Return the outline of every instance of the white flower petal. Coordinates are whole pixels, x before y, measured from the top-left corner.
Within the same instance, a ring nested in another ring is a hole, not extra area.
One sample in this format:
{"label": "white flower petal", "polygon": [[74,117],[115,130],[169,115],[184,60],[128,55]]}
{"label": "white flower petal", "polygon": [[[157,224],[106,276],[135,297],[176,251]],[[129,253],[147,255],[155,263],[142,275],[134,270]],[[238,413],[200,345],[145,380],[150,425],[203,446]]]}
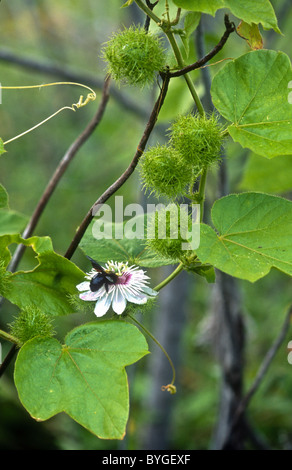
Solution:
{"label": "white flower petal", "polygon": [[117,288],[115,290],[112,302],[112,307],[115,313],[119,314],[119,315],[123,313],[126,307],[126,300],[124,296],[121,291]]}
{"label": "white flower petal", "polygon": [[86,281],[85,281],[81,283],[76,286],[76,288],[80,291],[89,291],[90,289],[90,282]]}
{"label": "white flower petal", "polygon": [[106,314],[106,313],[110,307],[111,303],[111,296],[107,295],[97,301],[95,307],[94,312],[97,317],[100,317]]}
{"label": "white flower petal", "polygon": [[143,292],[147,294],[149,296],[154,296],[158,295],[158,292],[149,287],[145,286],[143,289]]}
{"label": "white flower petal", "polygon": [[132,304],[133,303],[141,305],[147,303],[147,296],[143,296],[145,297],[136,297],[136,298],[132,300]]}
{"label": "white flower petal", "polygon": [[84,292],[80,294],[79,293],[79,298],[86,301],[93,301],[97,300],[99,296],[97,292],[87,291],[88,292]]}
{"label": "white flower petal", "polygon": [[147,302],[147,296],[139,293],[135,294],[133,294],[127,290],[125,290],[125,296],[128,301],[134,303],[139,304],[143,304]]}

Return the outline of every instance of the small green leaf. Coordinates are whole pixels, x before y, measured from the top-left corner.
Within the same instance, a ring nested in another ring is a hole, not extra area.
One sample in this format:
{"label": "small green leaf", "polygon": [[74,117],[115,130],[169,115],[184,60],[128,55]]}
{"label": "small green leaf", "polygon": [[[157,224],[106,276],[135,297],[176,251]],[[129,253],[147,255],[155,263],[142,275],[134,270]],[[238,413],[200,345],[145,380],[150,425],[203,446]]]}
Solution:
{"label": "small green leaf", "polygon": [[0,155],[1,155],[7,151],[5,150],[3,141],[0,137]]}
{"label": "small green leaf", "polygon": [[54,338],[35,338],[29,341],[21,348],[16,361],[14,376],[20,400],[24,406],[34,419],[43,421],[61,412],[65,412],[73,419],[100,438],[107,439],[123,439],[129,411],[129,402],[127,376],[125,370],[125,366],[136,362],[149,352],[145,338],[135,326],[122,321],[100,321],[79,326],[68,334],[63,346]]}
{"label": "small green leaf", "polygon": [[201,262],[210,264],[224,272],[236,277],[253,282],[268,274],[272,267],[292,276],[292,202],[283,198],[260,193],[243,193],[241,194],[227,196],[215,202],[212,209],[212,220],[218,235],[209,225],[201,224],[200,245],[196,252]]}
{"label": "small green leaf", "polygon": [[24,215],[9,209],[9,204],[8,195],[4,187],[0,183],[0,235],[10,234],[17,233],[21,232],[24,228],[28,221],[28,217]]}
{"label": "small green leaf", "polygon": [[124,8],[129,6],[135,1],[133,0],[127,0],[122,6],[122,8]]}
{"label": "small green leaf", "polygon": [[208,283],[215,283],[216,278],[215,271],[213,266],[200,266],[193,270],[193,272],[205,278]]}
{"label": "small green leaf", "polygon": [[201,16],[201,13],[197,12],[186,12],[184,19],[184,29],[177,29],[173,31],[180,36],[184,49],[183,53],[187,62],[190,56],[193,52],[192,48],[193,44],[193,41],[190,35],[195,31],[199,24]]}
{"label": "small green leaf", "polygon": [[[104,263],[111,260],[121,262],[129,262],[129,264],[135,264],[144,267],[157,267],[172,264],[176,264],[177,260],[163,257],[155,253],[146,247],[146,238],[135,238],[135,231],[137,231],[137,236],[147,236],[145,223],[147,215],[139,215],[123,223],[104,223],[105,234],[109,237],[111,233],[113,238],[101,238],[101,234],[96,230],[95,225],[96,221],[93,221],[86,232],[80,244],[81,249],[88,255],[100,263]],[[118,238],[116,234],[120,234]]]}
{"label": "small green leaf", "polygon": [[173,0],[173,3],[178,6],[187,10],[206,13],[214,16],[217,10],[223,8],[228,8],[233,15],[249,24],[253,23],[257,24],[261,23],[265,29],[273,29],[277,32],[280,33],[277,23],[277,19],[273,8],[269,0],[257,0],[256,2],[253,0],[182,0]]}
{"label": "small green leaf", "polygon": [[24,216],[24,215],[14,211],[5,209],[0,209],[0,235],[19,233],[20,232],[24,229],[26,224],[28,221],[28,217]]}
{"label": "small green leaf", "polygon": [[196,12],[188,12],[185,17],[184,22],[184,28],[186,36],[187,37],[188,37],[195,31],[199,24],[201,17],[201,13],[194,11]]}
{"label": "small green leaf", "polygon": [[35,306],[41,308],[42,312],[52,316],[68,314],[73,312],[73,308],[69,300],[69,295],[76,294],[76,285],[82,281],[84,277],[84,273],[72,262],[54,252],[51,241],[49,237],[32,237],[28,239],[23,239],[17,234],[12,235],[5,235],[0,237],[0,259],[7,265],[10,260],[11,256],[8,246],[13,243],[29,246],[36,252],[39,263],[34,269],[27,271],[18,271],[10,276],[9,289],[5,292],[0,292],[6,298],[23,309],[30,306]]}
{"label": "small green leaf", "polygon": [[205,0],[173,0],[173,3],[178,7],[182,8],[186,10],[206,13],[211,15],[214,16],[217,10],[224,7],[224,3],[223,0],[209,0],[211,1]]}
{"label": "small green leaf", "polygon": [[252,23],[250,26],[247,22],[241,21],[237,28],[237,31],[239,35],[245,39],[252,50],[262,49],[263,47],[263,41],[258,25]]}
{"label": "small green leaf", "polygon": [[264,29],[268,30],[273,28],[277,33],[281,33],[278,27],[277,20],[274,10],[269,0],[257,0],[256,2],[253,0],[223,0],[224,6],[230,9],[231,13],[238,18],[250,24],[254,23],[257,24],[261,23]]}
{"label": "small green leaf", "polygon": [[286,155],[291,154],[292,142],[292,107],[288,100],[289,89],[288,85],[292,78],[291,62],[285,53],[268,50],[258,50],[247,53],[225,65],[214,77],[211,90],[213,102],[218,111],[228,120],[232,122],[227,129],[234,141],[239,142],[242,147],[251,149],[258,154],[270,158],[280,155]]}

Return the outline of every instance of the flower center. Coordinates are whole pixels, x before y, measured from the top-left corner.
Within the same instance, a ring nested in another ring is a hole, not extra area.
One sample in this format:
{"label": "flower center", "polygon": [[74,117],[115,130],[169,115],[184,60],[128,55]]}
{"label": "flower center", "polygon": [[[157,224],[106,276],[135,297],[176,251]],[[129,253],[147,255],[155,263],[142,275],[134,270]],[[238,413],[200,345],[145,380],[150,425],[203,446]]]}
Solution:
{"label": "flower center", "polygon": [[119,278],[117,279],[116,284],[120,284],[125,285],[129,283],[132,276],[132,274],[128,272],[125,272],[117,277]]}

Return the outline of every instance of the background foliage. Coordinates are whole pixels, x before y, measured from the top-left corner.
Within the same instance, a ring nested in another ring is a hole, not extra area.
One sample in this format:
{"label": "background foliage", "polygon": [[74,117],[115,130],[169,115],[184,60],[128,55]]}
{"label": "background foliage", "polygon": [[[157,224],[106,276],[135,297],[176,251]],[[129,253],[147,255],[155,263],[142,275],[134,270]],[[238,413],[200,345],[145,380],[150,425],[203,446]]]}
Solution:
{"label": "background foliage", "polygon": [[[144,20],[135,5],[121,10],[122,0],[100,1],[11,0],[1,4],[0,82],[4,85],[37,84],[61,79],[68,73],[97,90],[98,101],[106,67],[100,57],[101,46],[113,31]],[[147,114],[155,98],[152,90],[119,89],[112,85],[110,102],[100,126],[74,159],[54,194],[37,227],[37,235],[53,237],[55,250],[60,254],[65,251],[81,218],[95,200],[127,166],[147,121]],[[163,432],[168,432],[168,449],[205,449],[209,447],[218,413],[220,370],[213,346],[214,326],[210,296],[212,289],[203,278],[184,278],[184,286],[176,287],[185,291],[185,320],[181,341],[182,347],[176,396],[163,398],[171,401],[171,421],[164,424]],[[99,440],[62,413],[43,423],[35,423],[21,407],[12,380],[12,368],[0,384],[0,449],[70,449],[143,448],[148,425],[160,418],[151,408],[152,378],[155,373],[151,360],[159,353],[151,343],[152,355],[144,358],[136,365],[127,368],[130,377],[131,409],[126,440],[120,442]],[[10,145],[0,161],[1,179],[10,196],[10,208],[30,216],[47,182],[66,150],[95,112],[95,103],[74,113],[66,111],[35,131]],[[246,331],[245,372],[246,389],[251,384],[264,356],[281,329],[291,297],[291,279],[273,270],[270,275],[254,284],[244,281],[240,282]],[[272,448],[292,448],[292,422],[291,411],[292,374],[284,341],[249,408],[249,417],[258,432]],[[291,158],[268,160],[241,149],[236,143],[230,143],[227,152],[227,167],[231,193],[242,189],[269,192],[289,197],[292,189]],[[2,137],[8,139],[43,119],[60,107],[79,100],[79,90],[62,87],[25,91],[3,91],[0,109]],[[190,105],[188,91],[177,78],[172,84],[150,143],[163,142],[163,132],[178,111],[187,111]],[[263,31],[264,46],[290,54],[292,12],[288,0],[271,1],[275,9],[283,36],[271,31]],[[205,17],[205,48],[210,50],[222,36],[223,12],[219,11],[214,17]],[[145,201],[137,171],[127,183],[127,190],[117,193],[124,196],[124,204]],[[248,45],[235,34],[216,58],[237,57],[250,49]],[[216,198],[218,171],[214,170],[209,179],[207,204]],[[57,319],[61,333],[78,324],[78,319],[75,315]],[[149,328],[157,329],[158,315],[154,310],[145,320]],[[20,268],[35,265],[34,253],[27,251]],[[80,249],[73,259],[83,270],[88,268]],[[194,75],[197,87],[203,97],[202,76],[197,71]],[[13,319],[15,307],[7,305],[5,312]],[[212,75],[221,68],[219,64],[209,68]],[[152,274],[159,282],[161,274],[156,269]],[[3,344],[3,355],[8,349],[8,345]],[[195,40],[189,47],[195,48]]]}

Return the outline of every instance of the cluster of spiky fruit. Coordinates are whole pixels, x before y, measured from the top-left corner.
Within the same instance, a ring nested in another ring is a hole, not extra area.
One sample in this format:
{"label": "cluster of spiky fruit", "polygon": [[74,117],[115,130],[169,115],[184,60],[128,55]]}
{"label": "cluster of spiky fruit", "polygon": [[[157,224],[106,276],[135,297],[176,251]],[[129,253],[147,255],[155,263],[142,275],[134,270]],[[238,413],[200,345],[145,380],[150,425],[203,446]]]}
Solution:
{"label": "cluster of spiky fruit", "polygon": [[220,151],[222,143],[222,135],[221,128],[218,124],[216,117],[212,115],[208,117],[190,114],[185,116],[180,116],[172,125],[169,130],[169,141],[167,145],[158,145],[149,149],[144,154],[140,163],[140,172],[143,182],[145,188],[151,192],[158,196],[165,196],[172,199],[182,196],[190,196],[193,189],[193,185],[196,179],[204,169],[218,161],[220,157]]}
{"label": "cluster of spiky fruit", "polygon": [[[193,186],[199,175],[208,167],[215,164],[219,160],[222,142],[222,129],[214,115],[206,116],[189,114],[185,116],[179,116],[172,124],[168,131],[168,143],[164,145],[157,145],[149,148],[141,158],[139,168],[144,188],[158,197],[162,196],[172,200],[187,196],[193,200]],[[106,61],[108,73],[120,84],[137,85],[141,87],[152,83],[158,72],[164,70],[166,63],[166,54],[159,37],[138,27],[130,27],[113,35],[105,45],[103,49],[103,57]],[[150,247],[164,256],[175,258],[183,256],[181,248],[184,238],[180,227],[180,237],[173,237],[170,233],[162,240],[158,235],[155,225],[155,237],[148,240]],[[169,211],[165,214],[167,227],[171,226],[172,218],[177,216],[177,210],[174,214]],[[191,222],[188,218],[183,229],[186,237]],[[153,220],[154,224],[158,223],[157,214]]]}

